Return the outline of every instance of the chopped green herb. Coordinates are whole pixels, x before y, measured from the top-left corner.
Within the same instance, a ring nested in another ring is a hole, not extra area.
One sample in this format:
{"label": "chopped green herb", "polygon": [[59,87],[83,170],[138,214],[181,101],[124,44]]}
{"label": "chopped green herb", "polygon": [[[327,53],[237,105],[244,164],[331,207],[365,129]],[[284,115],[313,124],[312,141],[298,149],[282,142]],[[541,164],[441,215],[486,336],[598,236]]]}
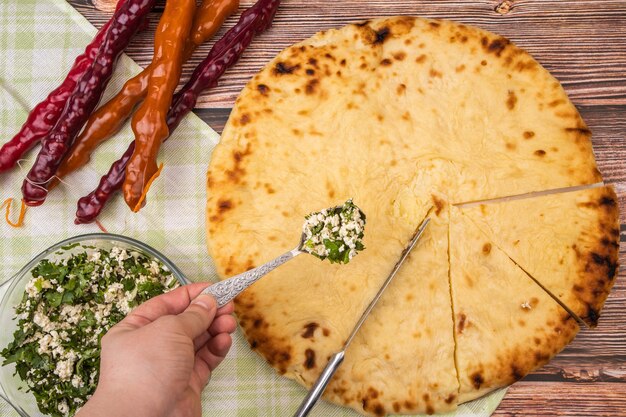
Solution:
{"label": "chopped green herb", "polygon": [[307,215],[303,230],[305,238],[301,249],[321,259],[328,259],[332,263],[348,263],[357,253],[365,248],[362,242],[366,218],[364,213],[349,199],[344,205],[327,209]]}
{"label": "chopped green herb", "polygon": [[[114,246],[110,251],[99,249],[74,254],[58,262],[43,260],[31,271],[32,277],[27,284],[22,300],[15,308],[18,324],[11,343],[0,352],[4,359],[3,365],[15,364],[16,372],[32,392],[42,413],[57,417],[73,415],[88,400],[95,390],[99,373],[100,341],[104,333],[128,314],[131,309],[150,298],[168,291],[178,286],[178,282],[164,265],[151,257]],[[72,249],[77,245],[69,245],[63,249]]]}

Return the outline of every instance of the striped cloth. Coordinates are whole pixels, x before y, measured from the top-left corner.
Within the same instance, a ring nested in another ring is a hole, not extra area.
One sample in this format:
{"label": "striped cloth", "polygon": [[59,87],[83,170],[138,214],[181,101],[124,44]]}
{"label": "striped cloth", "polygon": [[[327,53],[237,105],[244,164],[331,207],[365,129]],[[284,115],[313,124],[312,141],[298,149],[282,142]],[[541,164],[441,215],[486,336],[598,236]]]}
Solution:
{"label": "striped cloth", "polygon": [[[131,213],[119,196],[112,201],[99,220],[109,232],[127,235],[146,242],[165,254],[181,268],[192,281],[216,280],[214,269],[206,253],[204,219],[205,191],[205,173],[211,152],[219,138],[217,133],[193,114],[185,118],[171,139],[162,148],[160,159],[165,162],[165,169],[150,190],[146,207],[137,214]],[[77,12],[63,0],[2,0],[0,7],[0,142],[7,140],[18,130],[32,107],[43,99],[61,80],[73,61],[95,33],[95,29]],[[37,253],[61,240],[74,235],[99,231],[95,225],[73,225],[76,200],[90,191],[98,182],[100,176],[125,149],[134,136],[128,125],[115,138],[102,145],[88,166],[67,178],[62,185],[51,191],[45,205],[27,210],[24,227],[12,229],[2,221],[0,227],[0,283],[6,280]],[[265,362],[252,352],[241,334],[236,334],[233,348],[224,362],[215,373],[203,396],[203,409],[206,416],[287,416],[292,414],[305,394],[305,390],[293,382],[277,375]],[[36,154],[32,152],[27,154],[19,169],[0,175],[0,202],[12,196],[19,202],[21,183]],[[460,407],[455,416],[489,416],[498,405],[504,394],[503,389],[481,400]],[[130,58],[122,56],[104,99],[118,91],[124,81],[141,69]],[[357,416],[355,412],[323,402],[319,404],[311,415],[328,417]],[[17,416],[16,412],[6,403],[0,399],[0,417]]]}

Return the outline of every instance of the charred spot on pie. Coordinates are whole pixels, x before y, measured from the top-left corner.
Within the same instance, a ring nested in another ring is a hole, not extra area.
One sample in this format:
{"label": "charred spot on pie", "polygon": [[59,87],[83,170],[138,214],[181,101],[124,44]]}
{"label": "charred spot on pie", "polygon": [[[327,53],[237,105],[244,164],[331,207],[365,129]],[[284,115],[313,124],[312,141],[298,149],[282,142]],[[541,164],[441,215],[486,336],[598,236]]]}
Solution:
{"label": "charred spot on pie", "polygon": [[322,331],[324,336],[327,337],[330,335],[330,330],[326,328],[323,328]]}
{"label": "charred spot on pie", "polygon": [[523,134],[524,139],[530,139],[534,137],[535,136],[535,132],[531,131],[524,131]]}
{"label": "charred spot on pie", "polygon": [[514,109],[518,99],[514,91],[510,90],[509,90],[507,94],[507,96],[506,105],[509,110],[513,110]]}
{"label": "charred spot on pie", "polygon": [[599,204],[602,206],[609,207],[613,207],[617,206],[617,202],[615,200],[612,196],[604,196],[600,198]]}
{"label": "charred spot on pie", "polygon": [[445,202],[434,195],[432,195],[432,199],[435,206],[435,214],[438,216],[441,212],[445,206]]}
{"label": "charred spot on pie", "polygon": [[535,155],[539,157],[542,157],[546,155],[546,151],[539,149],[541,150],[537,150],[534,152],[534,156]]}
{"label": "charred spot on pie", "polygon": [[257,89],[261,95],[266,96],[267,96],[270,90],[270,88],[265,84],[258,84],[257,87]]}
{"label": "charred spot on pie", "polygon": [[456,398],[456,395],[454,394],[450,394],[444,401],[448,404],[452,404]]}
{"label": "charred spot on pie", "polygon": [[233,208],[233,204],[231,200],[225,199],[219,199],[217,204],[218,212],[221,214]]}
{"label": "charred spot on pie", "polygon": [[[248,259],[244,268],[244,271],[248,271],[254,269],[256,266],[253,260],[252,259]],[[268,327],[268,323],[264,323],[264,327]]]}
{"label": "charred spot on pie", "polygon": [[307,95],[310,95],[316,92],[317,87],[319,84],[319,80],[317,79],[312,79],[308,81],[305,87],[305,91]]}
{"label": "charred spot on pie", "polygon": [[386,25],[375,32],[375,38],[373,44],[383,44],[390,34],[390,30]]}
{"label": "charred spot on pie", "polygon": [[615,241],[609,237],[605,236],[601,239],[601,244],[606,247],[611,246],[617,248],[619,248],[619,244]]}
{"label": "charred spot on pie", "polygon": [[250,121],[251,120],[249,114],[247,113],[245,113],[241,116],[240,121],[240,122],[242,126],[248,124]]}
{"label": "charred spot on pie", "polygon": [[415,60],[416,63],[423,63],[426,59],[426,55],[424,54],[422,54],[418,56]]}
{"label": "charred spot on pie", "polygon": [[305,325],[303,333],[300,335],[304,338],[312,338],[316,329],[319,327],[319,323],[312,322]]}
{"label": "charred spot on pie", "polygon": [[262,327],[263,323],[263,319],[258,318],[253,321],[253,327],[258,329],[258,328]]}
{"label": "charred spot on pie", "polygon": [[565,100],[559,99],[555,100],[554,100],[548,103],[548,107],[550,107],[552,108],[560,105],[565,103]]}
{"label": "charred spot on pie", "polygon": [[406,55],[406,53],[401,51],[393,54],[394,59],[401,61],[405,59]]}
{"label": "charred spot on pie", "polygon": [[470,377],[472,381],[474,388],[478,390],[484,382],[484,379],[481,373],[482,372],[474,372]]}
{"label": "charred spot on pie", "polygon": [[304,367],[307,369],[311,369],[315,367],[315,351],[309,348],[308,347],[305,351],[305,358]]}
{"label": "charred spot on pie", "polygon": [[597,265],[606,268],[607,272],[607,277],[609,280],[613,280],[615,276],[617,269],[617,262],[613,260],[610,255],[602,255],[595,252],[591,252],[590,255],[592,262]]}
{"label": "charred spot on pie", "polygon": [[587,312],[586,316],[588,320],[591,327],[595,327],[597,324],[599,317],[599,313],[596,309],[589,305],[587,307]]}
{"label": "charred spot on pie", "polygon": [[379,393],[375,388],[371,387],[369,387],[367,391],[369,398],[374,399],[378,398],[379,397]]}
{"label": "charred spot on pie", "polygon": [[295,71],[300,68],[300,64],[291,65],[285,62],[277,62],[273,70],[274,75],[280,75],[291,74]]}
{"label": "charred spot on pie", "polygon": [[392,62],[390,59],[386,58],[380,61],[380,65],[385,66],[389,66],[393,63]]}
{"label": "charred spot on pie", "polygon": [[513,364],[512,366],[511,364],[511,375],[514,380],[517,381],[523,378],[525,374],[524,373],[517,365]]}
{"label": "charred spot on pie", "polygon": [[429,76],[431,77],[442,78],[443,73],[439,71],[434,69],[435,68],[431,68],[429,71]]}
{"label": "charred spot on pie", "polygon": [[315,74],[315,70],[313,69],[309,68],[305,70],[305,72],[307,75],[311,75],[311,76]]}
{"label": "charred spot on pie", "polygon": [[464,331],[467,318],[467,317],[464,313],[460,313],[459,316],[457,328],[457,331],[460,335]]}
{"label": "charred spot on pie", "polygon": [[591,131],[587,128],[576,127],[572,128],[571,127],[569,128],[565,128],[566,133],[567,132],[571,132],[580,134],[585,135],[591,135]]}
{"label": "charred spot on pie", "polygon": [[442,25],[438,22],[434,21],[430,21],[429,24],[430,27],[436,29],[437,29]]}
{"label": "charred spot on pie", "polygon": [[591,257],[594,263],[601,265],[603,265],[605,262],[605,257],[594,252],[591,252]]}
{"label": "charred spot on pie", "polygon": [[491,243],[488,242],[484,244],[482,248],[482,253],[485,255],[489,255],[491,251],[492,247]]}
{"label": "charred spot on pie", "polygon": [[550,356],[546,354],[539,350],[537,351],[535,351],[534,355],[536,364],[539,364],[547,362],[550,358]]}
{"label": "charred spot on pie", "polygon": [[501,37],[494,39],[490,43],[485,36],[481,40],[483,47],[485,47],[486,51],[490,53],[494,53],[498,57],[500,57],[502,53],[510,43],[508,39]]}

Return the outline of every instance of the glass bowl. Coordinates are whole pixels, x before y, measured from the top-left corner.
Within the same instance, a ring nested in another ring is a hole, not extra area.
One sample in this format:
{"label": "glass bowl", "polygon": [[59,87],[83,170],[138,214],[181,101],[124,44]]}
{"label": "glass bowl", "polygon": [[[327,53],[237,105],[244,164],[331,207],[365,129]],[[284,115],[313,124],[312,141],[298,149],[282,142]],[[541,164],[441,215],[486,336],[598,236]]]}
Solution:
{"label": "glass bowl", "polygon": [[[31,271],[41,260],[46,259],[53,261],[61,260],[71,254],[98,249],[110,249],[114,246],[136,251],[152,257],[158,260],[169,269],[174,277],[183,285],[190,282],[180,270],[164,255],[147,245],[134,239],[119,235],[100,233],[95,233],[76,236],[57,243],[36,256],[11,278],[0,285],[0,294],[4,293],[0,301],[0,349],[6,347],[13,338],[13,334],[16,329],[17,321],[13,320],[14,314],[14,307],[21,301],[25,290],[25,286],[31,277]],[[12,405],[18,413],[24,417],[46,417],[39,411],[34,397],[31,393],[26,391],[27,386],[18,375],[13,375],[15,370],[14,363],[6,366],[0,366],[0,396]],[[0,363],[4,359],[0,357]]]}

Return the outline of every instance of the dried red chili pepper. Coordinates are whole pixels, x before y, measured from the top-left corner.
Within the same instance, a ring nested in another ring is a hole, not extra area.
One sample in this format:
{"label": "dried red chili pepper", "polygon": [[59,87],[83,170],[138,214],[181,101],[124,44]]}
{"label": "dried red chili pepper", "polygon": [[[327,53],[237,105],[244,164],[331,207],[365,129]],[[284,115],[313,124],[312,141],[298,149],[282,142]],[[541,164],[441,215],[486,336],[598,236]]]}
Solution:
{"label": "dried red chili pepper", "polygon": [[76,87],[68,99],[58,121],[48,134],[42,140],[42,147],[22,186],[23,199],[27,205],[34,206],[42,204],[47,196],[47,184],[53,176],[75,137],[99,101],[113,72],[114,67],[118,57],[128,44],[154,5],[155,0],[126,0],[122,6],[115,13],[111,20],[111,24],[107,31],[103,42],[92,65],[88,68],[78,81]]}
{"label": "dried red chili pepper", "polygon": [[[232,28],[214,45],[206,59],[201,62],[186,85],[174,97],[173,103],[168,114],[168,127],[171,134],[183,118],[194,106],[201,89],[215,86],[219,77],[224,73],[226,69],[235,63],[252,40],[253,36],[261,33],[269,27],[281,0],[260,0],[243,13],[236,25]],[[89,194],[79,200],[76,215],[76,223],[89,223],[94,221],[114,193],[121,188],[125,178],[124,169],[134,150],[134,141],[119,160],[114,162],[109,172],[102,177],[97,188]],[[201,82],[196,82],[196,78],[203,76]],[[175,111],[173,106],[178,103]],[[195,93],[195,97],[190,96]]]}
{"label": "dried red chili pepper", "polygon": [[166,123],[167,112],[170,106],[175,89],[178,84],[182,71],[183,55],[196,8],[195,0],[179,0],[167,2],[155,34],[153,66],[148,83],[148,92],[146,98],[133,116],[131,125],[135,136],[135,149],[126,168],[126,176],[123,188],[124,197],[126,202],[133,211],[137,211],[141,204],[143,189],[157,173],[158,169],[156,158],[162,142],[170,133]]}
{"label": "dried red chili pepper", "polygon": [[[97,146],[119,131],[137,104],[144,99],[147,89],[148,81],[154,65],[150,64],[143,71],[127,81],[118,94],[95,111],[89,118],[83,130],[77,138],[58,170],[56,176],[62,178],[71,172],[83,166],[90,160],[90,156]],[[213,36],[221,26],[227,17],[236,11],[239,4],[239,0],[203,0],[194,17],[191,33],[187,43],[184,55],[185,62],[192,54],[195,48]],[[51,186],[57,183],[53,180]]]}
{"label": "dried red chili pepper", "polygon": [[[41,102],[35,106],[29,114],[27,119],[17,134],[0,148],[0,173],[13,167],[22,156],[42,139],[54,126],[58,120],[66,101],[74,89],[78,81],[93,62],[111,23],[110,19],[97,33],[93,39],[86,47],[84,52],[76,58],[66,77],[60,85],[55,89]],[[118,0],[116,11],[123,4],[124,0]]]}
{"label": "dried red chili pepper", "polygon": [[115,192],[120,190],[124,181],[126,166],[134,150],[135,141],[133,141],[124,153],[121,158],[114,162],[108,172],[101,179],[95,190],[78,200],[75,224],[90,223],[94,221]]}

